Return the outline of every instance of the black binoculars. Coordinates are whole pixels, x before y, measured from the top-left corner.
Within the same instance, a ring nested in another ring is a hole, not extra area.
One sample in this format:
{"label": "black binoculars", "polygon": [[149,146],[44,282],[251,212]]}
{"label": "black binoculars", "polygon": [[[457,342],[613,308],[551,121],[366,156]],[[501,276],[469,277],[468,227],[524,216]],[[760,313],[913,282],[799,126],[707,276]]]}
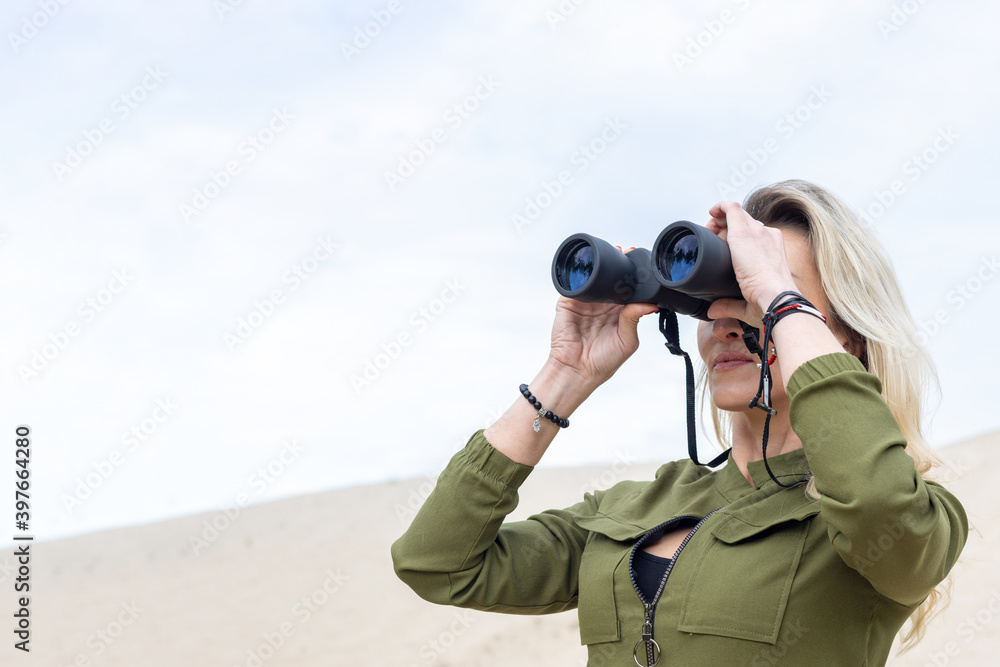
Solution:
{"label": "black binoculars", "polygon": [[676,221],[662,230],[651,250],[637,247],[625,255],[602,239],[583,233],[574,234],[562,242],[555,254],[552,266],[552,281],[561,295],[583,302],[617,303],[651,303],[680,314],[708,320],[707,311],[712,302],[720,298],[743,298],[732,265],[728,244],[705,227],[688,221]]}

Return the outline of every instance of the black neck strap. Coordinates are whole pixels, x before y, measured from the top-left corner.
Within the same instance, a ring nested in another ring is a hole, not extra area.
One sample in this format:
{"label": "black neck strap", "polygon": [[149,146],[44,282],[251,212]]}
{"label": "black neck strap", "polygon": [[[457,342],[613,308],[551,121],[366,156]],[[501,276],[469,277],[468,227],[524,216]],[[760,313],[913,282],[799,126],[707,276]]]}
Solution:
{"label": "black neck strap", "polygon": [[671,310],[660,308],[659,328],[666,341],[665,345],[672,355],[684,357],[686,372],[687,424],[689,457],[695,464],[705,466],[716,467],[729,458],[729,450],[725,450],[707,464],[699,461],[697,451],[695,420],[694,374],[693,367],[689,354],[681,349],[679,342],[679,331],[676,313]]}

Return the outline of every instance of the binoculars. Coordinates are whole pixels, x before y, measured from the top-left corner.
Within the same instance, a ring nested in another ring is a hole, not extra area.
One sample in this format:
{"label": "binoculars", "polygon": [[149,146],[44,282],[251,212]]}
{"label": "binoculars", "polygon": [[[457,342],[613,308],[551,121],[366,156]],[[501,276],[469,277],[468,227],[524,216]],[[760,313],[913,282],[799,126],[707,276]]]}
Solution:
{"label": "binoculars", "polygon": [[574,234],[562,242],[555,254],[551,270],[554,287],[562,295],[579,301],[622,304],[633,303],[651,303],[680,314],[708,320],[707,311],[712,302],[720,298],[743,298],[732,265],[728,245],[706,227],[682,220],[670,224],[661,232],[650,250],[638,248],[624,254],[602,239],[583,233]]}

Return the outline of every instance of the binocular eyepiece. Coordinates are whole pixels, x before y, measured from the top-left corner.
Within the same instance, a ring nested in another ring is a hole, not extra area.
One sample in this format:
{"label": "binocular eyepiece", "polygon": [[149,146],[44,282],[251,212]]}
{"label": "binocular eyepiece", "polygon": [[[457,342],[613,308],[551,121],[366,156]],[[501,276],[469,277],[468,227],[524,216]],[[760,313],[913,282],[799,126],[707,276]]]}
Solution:
{"label": "binocular eyepiece", "polygon": [[572,235],[561,244],[555,254],[552,266],[552,278],[555,288],[561,295],[583,302],[617,303],[652,303],[680,314],[708,321],[707,310],[713,301],[720,298],[743,298],[733,270],[728,246],[721,238],[703,226],[687,221],[676,221],[663,229],[650,250],[638,247],[625,255],[604,240],[582,233]]}

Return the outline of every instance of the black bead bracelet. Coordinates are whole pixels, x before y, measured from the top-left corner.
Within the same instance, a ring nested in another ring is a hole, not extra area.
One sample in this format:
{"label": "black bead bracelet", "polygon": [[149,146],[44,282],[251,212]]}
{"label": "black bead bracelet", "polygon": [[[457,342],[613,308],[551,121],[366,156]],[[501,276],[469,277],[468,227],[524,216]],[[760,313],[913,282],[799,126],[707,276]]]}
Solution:
{"label": "black bead bracelet", "polygon": [[558,417],[549,410],[545,410],[537,399],[530,392],[526,383],[519,386],[520,393],[539,411],[533,423],[533,430],[537,433],[540,429],[540,423],[539,419],[543,417],[548,419],[562,428],[567,428],[569,425],[569,420]]}

